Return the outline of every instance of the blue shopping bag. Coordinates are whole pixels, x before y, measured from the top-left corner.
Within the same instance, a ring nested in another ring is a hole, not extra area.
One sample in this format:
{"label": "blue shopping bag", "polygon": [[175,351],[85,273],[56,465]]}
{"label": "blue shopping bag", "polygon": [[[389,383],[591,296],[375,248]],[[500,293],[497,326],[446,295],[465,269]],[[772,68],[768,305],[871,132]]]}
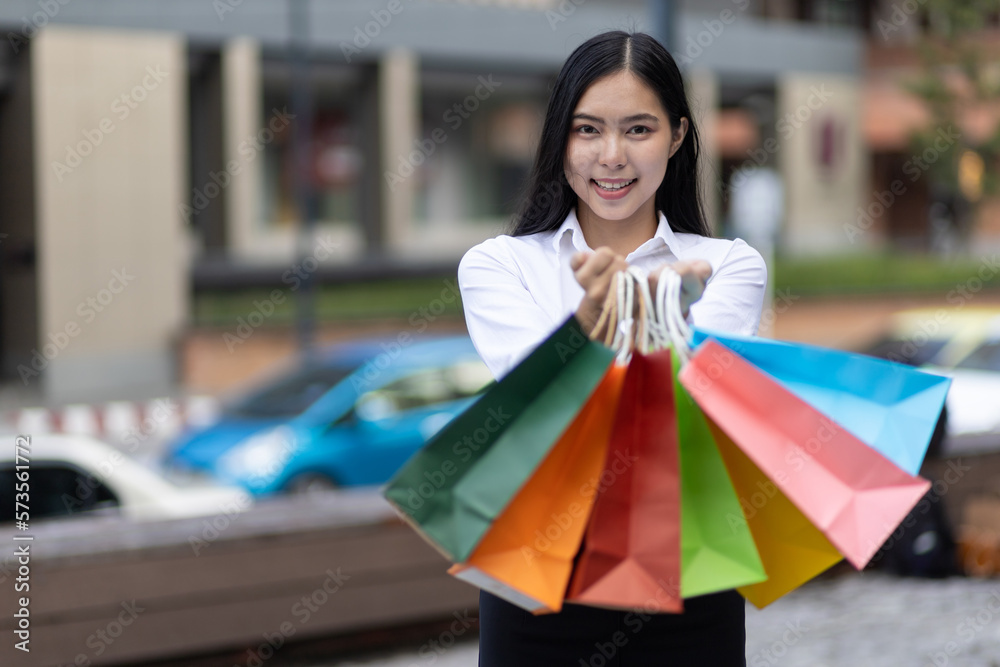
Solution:
{"label": "blue shopping bag", "polygon": [[807,403],[827,416],[910,474],[916,475],[925,456],[952,379],[918,370],[908,366],[863,355],[804,344],[731,334],[694,327],[692,348],[711,338],[739,354]]}

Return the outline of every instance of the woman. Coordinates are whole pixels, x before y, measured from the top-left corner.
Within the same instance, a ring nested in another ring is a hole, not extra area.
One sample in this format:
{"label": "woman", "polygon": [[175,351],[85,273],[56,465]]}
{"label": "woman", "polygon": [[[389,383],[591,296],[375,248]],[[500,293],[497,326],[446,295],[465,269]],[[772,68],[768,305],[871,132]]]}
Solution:
{"label": "woman", "polygon": [[[459,281],[468,327],[476,348],[496,378],[505,374],[573,313],[587,332],[594,328],[614,273],[632,264],[648,272],[651,284],[666,265],[682,275],[681,309],[698,326],[746,334],[757,333],[767,271],[759,254],[743,242],[710,238],[697,185],[698,136],[675,61],[657,41],[645,34],[616,31],[595,36],[574,50],[560,72],[550,99],[525,201],[510,234],[491,239],[469,250],[459,266]],[[744,601],[735,591],[686,599],[684,614],[647,614],[567,604],[561,613],[536,617],[484,591],[480,599],[480,666],[485,667],[608,665],[704,665],[715,667],[744,664]]]}

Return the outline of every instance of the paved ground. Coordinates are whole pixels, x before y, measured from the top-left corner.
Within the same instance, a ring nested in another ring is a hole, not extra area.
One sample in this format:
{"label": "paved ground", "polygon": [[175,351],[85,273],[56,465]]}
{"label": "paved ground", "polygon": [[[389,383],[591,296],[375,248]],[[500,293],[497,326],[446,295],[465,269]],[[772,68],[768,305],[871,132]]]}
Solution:
{"label": "paved ground", "polygon": [[[871,572],[815,582],[762,610],[747,607],[747,667],[1000,667],[1000,580],[953,578],[945,580],[898,579]],[[457,644],[441,655],[420,647],[350,660],[317,663],[310,667],[475,667],[478,647],[474,641]]]}

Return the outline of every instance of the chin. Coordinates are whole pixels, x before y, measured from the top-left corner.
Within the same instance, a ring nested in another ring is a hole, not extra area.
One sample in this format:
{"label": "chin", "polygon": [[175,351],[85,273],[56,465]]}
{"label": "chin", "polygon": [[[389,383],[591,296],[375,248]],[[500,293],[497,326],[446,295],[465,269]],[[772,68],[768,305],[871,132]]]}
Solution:
{"label": "chin", "polygon": [[611,221],[621,221],[626,220],[632,217],[640,210],[641,206],[637,206],[630,203],[622,205],[610,205],[602,200],[595,205],[588,201],[584,200],[587,207],[591,213],[603,219]]}

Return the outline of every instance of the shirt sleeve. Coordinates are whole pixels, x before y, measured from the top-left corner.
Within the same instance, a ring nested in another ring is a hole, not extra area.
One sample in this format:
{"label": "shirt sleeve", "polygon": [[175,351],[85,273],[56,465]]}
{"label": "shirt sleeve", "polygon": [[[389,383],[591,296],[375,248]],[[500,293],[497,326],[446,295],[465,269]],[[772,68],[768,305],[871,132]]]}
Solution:
{"label": "shirt sleeve", "polygon": [[495,239],[490,239],[470,249],[461,260],[458,270],[458,279],[468,331],[480,356],[497,380],[504,375],[541,343],[560,323],[536,303],[521,278],[518,268],[506,248]]}
{"label": "shirt sleeve", "polygon": [[701,299],[690,306],[690,318],[696,326],[744,335],[756,335],[760,322],[767,279],[767,267],[760,253],[739,238],[732,242],[728,253],[719,266],[713,268],[713,274],[710,278]]}

